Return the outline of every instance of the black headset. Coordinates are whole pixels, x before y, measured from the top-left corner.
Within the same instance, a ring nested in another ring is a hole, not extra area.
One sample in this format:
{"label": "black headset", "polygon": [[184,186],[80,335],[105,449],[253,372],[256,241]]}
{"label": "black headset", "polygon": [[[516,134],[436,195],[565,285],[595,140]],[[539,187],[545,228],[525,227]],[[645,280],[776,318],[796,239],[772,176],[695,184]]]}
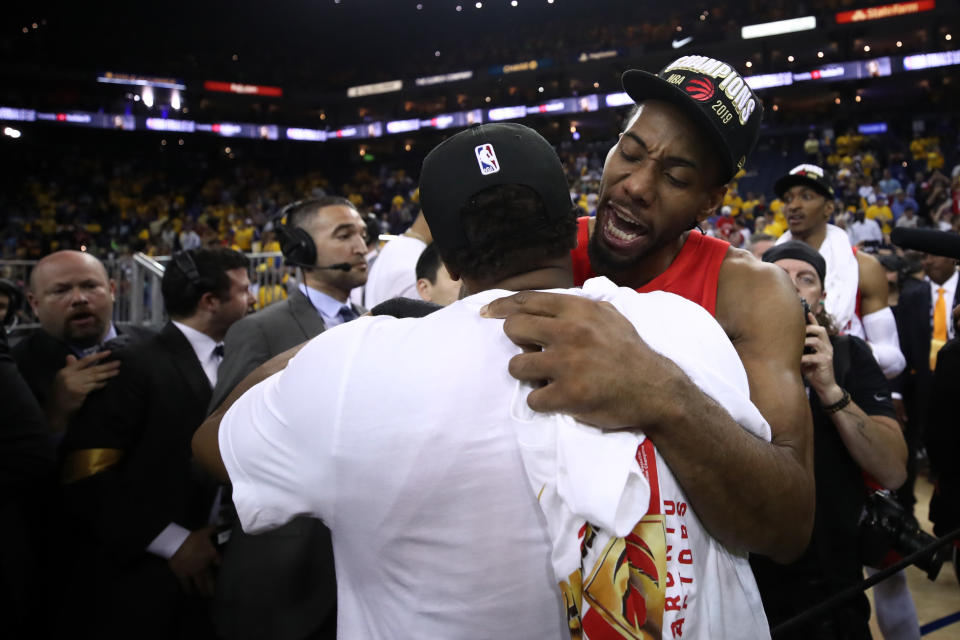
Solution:
{"label": "black headset", "polygon": [[202,294],[208,291],[213,291],[216,286],[216,281],[214,278],[201,276],[198,268],[193,256],[193,250],[182,250],[173,254],[171,258],[174,264],[177,266],[187,279],[187,286],[193,288],[193,291]]}
{"label": "black headset", "polygon": [[281,251],[287,264],[309,269],[316,266],[317,258],[317,249],[313,239],[307,231],[301,227],[289,224],[289,215],[302,206],[310,203],[310,200],[298,200],[283,207],[275,217],[274,228],[281,247]]}

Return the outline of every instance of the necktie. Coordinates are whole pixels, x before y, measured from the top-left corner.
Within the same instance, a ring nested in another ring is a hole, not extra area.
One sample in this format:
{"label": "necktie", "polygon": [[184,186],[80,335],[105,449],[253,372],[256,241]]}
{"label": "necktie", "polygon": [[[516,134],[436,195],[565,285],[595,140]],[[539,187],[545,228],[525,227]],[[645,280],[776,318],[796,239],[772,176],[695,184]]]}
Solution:
{"label": "necktie", "polygon": [[344,323],[351,321],[357,318],[358,314],[348,305],[344,305],[339,311],[338,315]]}
{"label": "necktie", "polygon": [[945,289],[937,288],[938,295],[934,306],[933,323],[933,336],[931,341],[930,356],[930,367],[932,371],[936,368],[937,355],[939,351],[947,341],[947,313],[945,297],[944,298]]}
{"label": "necktie", "polygon": [[213,351],[213,356],[220,358],[224,358],[224,346],[222,343],[216,345]]}

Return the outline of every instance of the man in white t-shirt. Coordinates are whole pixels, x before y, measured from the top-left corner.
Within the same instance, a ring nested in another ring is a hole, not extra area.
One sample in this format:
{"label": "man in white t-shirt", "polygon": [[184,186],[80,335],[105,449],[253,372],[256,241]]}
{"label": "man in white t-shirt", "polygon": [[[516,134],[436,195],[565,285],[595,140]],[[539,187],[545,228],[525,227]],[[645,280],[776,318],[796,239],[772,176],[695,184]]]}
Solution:
{"label": "man in white t-shirt", "polygon": [[408,230],[387,242],[380,252],[370,271],[364,290],[364,306],[369,309],[384,301],[394,297],[403,297],[420,300],[417,290],[416,263],[421,253],[432,240],[430,229],[422,211]]}
{"label": "man in white t-shirt", "polygon": [[880,245],[883,241],[883,234],[880,225],[873,219],[866,218],[862,209],[855,212],[852,222],[848,225],[847,232],[851,245],[861,247],[867,242],[872,242]]}
{"label": "man in white t-shirt", "polygon": [[[550,145],[533,130],[514,123],[478,126],[452,137],[426,156],[421,177],[421,195],[438,250],[451,275],[463,281],[466,297],[422,319],[364,318],[326,332],[306,345],[279,374],[242,383],[250,390],[206,421],[194,438],[194,452],[203,465],[231,478],[236,509],[245,529],[259,531],[281,525],[297,513],[321,517],[333,533],[338,585],[338,638],[601,638],[619,628],[637,639],[670,638],[770,637],[759,596],[744,553],[724,548],[705,531],[678,483],[649,440],[630,432],[606,434],[561,415],[532,412],[525,401],[532,388],[508,375],[508,361],[521,351],[502,332],[502,322],[482,317],[483,306],[510,290],[549,289],[609,302],[632,322],[652,349],[665,354],[757,438],[770,439],[770,430],[749,399],[746,374],[722,328],[701,307],[669,293],[638,294],[599,277],[573,290],[569,252],[576,242],[576,212],[570,202],[561,163]],[[369,401],[369,388],[379,389],[376,403]]]}

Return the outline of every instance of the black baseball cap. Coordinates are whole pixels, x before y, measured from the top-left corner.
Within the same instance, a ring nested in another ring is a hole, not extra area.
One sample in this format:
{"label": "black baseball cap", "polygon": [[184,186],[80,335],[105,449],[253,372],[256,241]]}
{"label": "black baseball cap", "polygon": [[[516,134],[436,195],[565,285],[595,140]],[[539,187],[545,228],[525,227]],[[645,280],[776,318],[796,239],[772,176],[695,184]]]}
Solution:
{"label": "black baseball cap", "polygon": [[782,197],[786,191],[795,186],[800,185],[807,186],[829,199],[834,199],[834,190],[826,178],[823,168],[810,164],[802,164],[795,167],[786,175],[778,179],[774,185],[774,191],[778,197]]}
{"label": "black baseball cap", "polygon": [[826,267],[826,262],[823,256],[819,252],[808,245],[800,241],[790,241],[775,245],[763,253],[761,261],[773,263],[783,259],[795,259],[803,261],[813,266],[820,278],[822,287],[825,281]]}
{"label": "black baseball cap", "polygon": [[724,168],[724,181],[731,179],[743,166],[757,142],[763,113],[762,103],[743,78],[730,64],[707,56],[687,55],[673,61],[655,75],[641,70],[628,70],[622,75],[621,82],[626,92],[637,104],[649,99],[666,101],[682,109],[706,132],[718,153]]}
{"label": "black baseball cap", "polygon": [[490,187],[509,184],[524,185],[536,191],[544,202],[547,217],[559,219],[571,216],[572,205],[565,173],[559,157],[549,142],[531,128],[516,123],[499,123],[474,126],[451,137],[430,151],[423,162],[420,178],[420,200],[423,212],[434,240],[442,250],[455,250],[469,245],[459,217],[460,211],[474,195]]}

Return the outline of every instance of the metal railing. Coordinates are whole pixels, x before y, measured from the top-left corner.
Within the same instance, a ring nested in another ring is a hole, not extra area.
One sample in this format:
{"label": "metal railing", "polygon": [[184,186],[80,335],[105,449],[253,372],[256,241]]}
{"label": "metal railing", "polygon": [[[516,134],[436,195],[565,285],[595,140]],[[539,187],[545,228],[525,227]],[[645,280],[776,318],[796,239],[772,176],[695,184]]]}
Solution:
{"label": "metal railing", "polygon": [[[139,252],[130,257],[102,261],[116,288],[113,319],[116,324],[134,324],[160,327],[166,320],[161,290],[161,283],[166,263],[170,261],[170,256],[151,257]],[[259,308],[285,299],[292,281],[290,268],[284,266],[282,254],[278,252],[246,254],[251,262],[250,276],[252,288]],[[37,260],[0,260],[0,277],[10,280],[27,292],[30,274]],[[26,308],[17,327],[19,331],[39,326],[31,310]]]}

